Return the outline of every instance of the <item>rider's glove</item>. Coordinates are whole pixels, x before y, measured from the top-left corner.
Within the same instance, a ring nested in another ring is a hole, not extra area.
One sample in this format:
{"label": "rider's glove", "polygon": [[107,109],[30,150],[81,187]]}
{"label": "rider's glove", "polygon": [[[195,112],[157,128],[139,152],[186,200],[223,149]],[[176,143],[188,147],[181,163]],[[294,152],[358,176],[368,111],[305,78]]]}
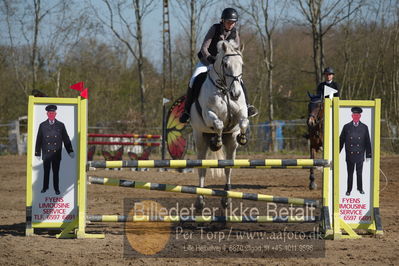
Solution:
{"label": "rider's glove", "polygon": [[214,64],[216,60],[216,57],[211,55],[207,57],[207,61],[211,64]]}

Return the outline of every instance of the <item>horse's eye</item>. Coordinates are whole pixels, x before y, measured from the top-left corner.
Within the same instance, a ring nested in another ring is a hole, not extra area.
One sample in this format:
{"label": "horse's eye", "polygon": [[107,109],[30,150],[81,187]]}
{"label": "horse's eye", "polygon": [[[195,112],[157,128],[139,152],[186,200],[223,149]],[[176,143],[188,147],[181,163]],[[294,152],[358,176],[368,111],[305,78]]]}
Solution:
{"label": "horse's eye", "polygon": [[224,66],[226,69],[228,65],[225,61]]}

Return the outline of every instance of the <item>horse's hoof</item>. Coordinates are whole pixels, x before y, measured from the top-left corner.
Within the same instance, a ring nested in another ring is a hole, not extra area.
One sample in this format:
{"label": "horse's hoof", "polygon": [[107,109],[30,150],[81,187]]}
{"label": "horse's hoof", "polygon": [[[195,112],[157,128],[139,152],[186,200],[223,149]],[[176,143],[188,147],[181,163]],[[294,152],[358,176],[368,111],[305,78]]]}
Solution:
{"label": "horse's hoof", "polygon": [[222,146],[222,140],[221,136],[218,136],[216,135],[211,138],[209,148],[210,146],[211,151],[215,152],[219,150]]}
{"label": "horse's hoof", "polygon": [[309,185],[309,189],[312,190],[313,190],[317,189],[317,184],[313,182],[312,181]]}
{"label": "horse's hoof", "polygon": [[213,145],[211,143],[210,148],[210,150],[214,152],[215,152],[219,150],[221,150],[219,149],[223,146]]}
{"label": "horse's hoof", "polygon": [[194,206],[197,212],[198,211],[202,211],[204,209],[205,205],[204,199],[202,198],[197,198],[197,199]]}
{"label": "horse's hoof", "polygon": [[245,134],[240,134],[236,136],[237,143],[239,143],[241,145],[246,145],[248,141],[248,140]]}
{"label": "horse's hoof", "polygon": [[210,146],[209,146],[211,150],[211,151],[215,152],[221,149],[222,145],[222,142],[215,139],[212,139],[210,143]]}
{"label": "horse's hoof", "polygon": [[221,204],[223,209],[227,209],[228,207],[231,203],[231,198],[222,198],[221,200]]}

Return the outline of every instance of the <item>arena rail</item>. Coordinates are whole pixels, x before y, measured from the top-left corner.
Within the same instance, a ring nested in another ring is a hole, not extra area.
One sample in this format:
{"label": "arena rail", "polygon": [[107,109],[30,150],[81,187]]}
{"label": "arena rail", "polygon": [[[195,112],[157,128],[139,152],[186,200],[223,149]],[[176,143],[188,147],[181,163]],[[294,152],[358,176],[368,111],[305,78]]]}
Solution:
{"label": "arena rail", "polygon": [[88,144],[91,145],[114,145],[131,146],[159,146],[162,144],[159,142],[115,142],[97,141],[88,141]]}
{"label": "arena rail", "polygon": [[203,188],[191,186],[183,186],[177,185],[163,184],[144,182],[129,180],[122,180],[110,178],[97,177],[89,176],[88,179],[89,183],[93,184],[125,187],[129,188],[153,190],[169,192],[193,194],[199,195],[221,197],[240,199],[247,200],[269,202],[277,203],[290,204],[298,206],[308,206],[319,207],[319,201],[311,199],[305,199],[289,197],[278,197],[269,195],[254,193],[249,193],[233,191],[215,190],[207,188]]}
{"label": "arena rail", "polygon": [[278,169],[280,168],[284,169],[291,168],[295,169],[307,167],[329,167],[329,163],[328,160],[320,159],[271,159],[257,160],[239,159],[237,160],[149,160],[103,161],[89,161],[87,165],[92,168],[274,168]]}
{"label": "arena rail", "polygon": [[153,139],[160,139],[162,138],[161,135],[143,134],[139,135],[141,134],[102,134],[90,133],[89,132],[88,137],[95,138],[101,138],[99,137],[106,138],[110,137],[129,138],[136,138]]}

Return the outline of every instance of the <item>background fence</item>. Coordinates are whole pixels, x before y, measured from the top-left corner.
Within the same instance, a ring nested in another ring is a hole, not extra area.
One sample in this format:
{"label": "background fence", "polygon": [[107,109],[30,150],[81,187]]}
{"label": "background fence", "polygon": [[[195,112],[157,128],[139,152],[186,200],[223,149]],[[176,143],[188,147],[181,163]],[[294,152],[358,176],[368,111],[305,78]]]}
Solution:
{"label": "background fence", "polygon": [[[306,121],[303,119],[298,120],[284,120],[274,121],[273,125],[276,127],[276,135],[274,143],[271,137],[271,122],[266,122],[250,125],[249,130],[249,144],[239,148],[238,152],[250,154],[251,153],[274,152],[307,154],[309,150],[308,146]],[[0,124],[0,154],[26,154],[27,130],[27,119],[25,115],[17,120],[6,123]],[[110,122],[95,126],[89,126],[89,133],[126,134],[161,134],[162,129],[160,127],[154,128],[148,128],[146,132],[126,132],[127,126],[120,122]],[[386,121],[382,120],[381,125],[381,151],[387,153],[394,153],[399,154],[399,140],[398,131],[395,127],[388,130],[389,125]],[[187,153],[194,153],[195,149],[190,129],[186,129],[186,134],[188,141]],[[137,153],[143,152],[143,146],[125,146],[125,152],[130,151]],[[104,147],[105,150],[115,151],[120,147],[117,145],[109,145],[109,147]],[[129,142],[132,140],[126,139],[115,138],[111,141],[124,141]],[[144,142],[149,140],[137,138],[135,142]],[[161,152],[161,148],[156,148],[154,152]],[[393,131],[393,135],[388,134]],[[101,148],[96,150],[100,152]]]}

